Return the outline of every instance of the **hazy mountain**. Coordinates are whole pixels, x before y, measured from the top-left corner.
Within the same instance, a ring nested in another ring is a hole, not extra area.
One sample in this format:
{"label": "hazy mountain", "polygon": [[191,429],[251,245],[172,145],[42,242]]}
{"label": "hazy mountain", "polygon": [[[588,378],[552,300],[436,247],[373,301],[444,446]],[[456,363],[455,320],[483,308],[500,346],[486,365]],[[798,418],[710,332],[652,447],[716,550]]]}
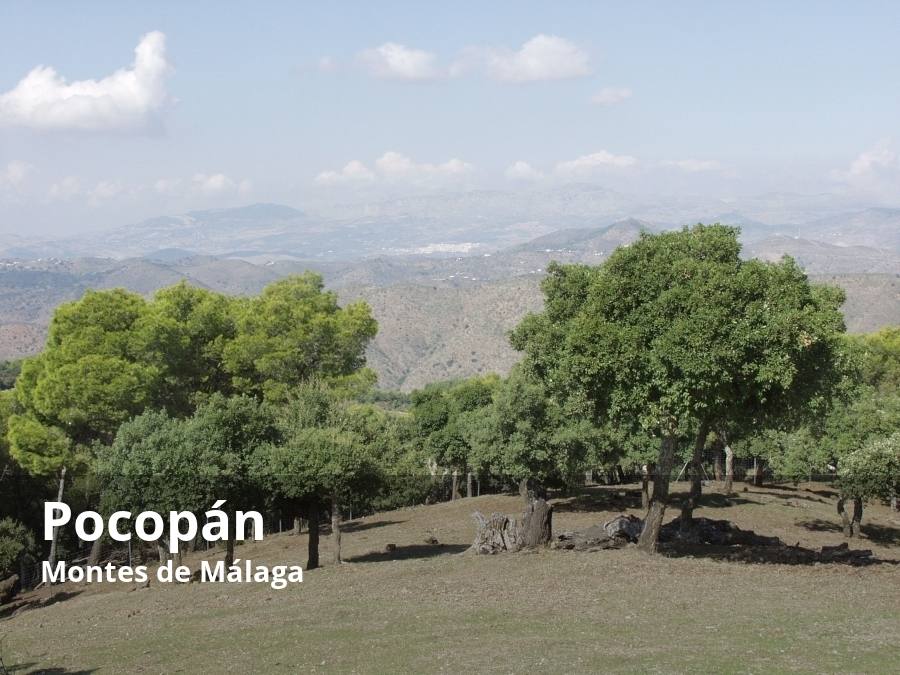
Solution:
{"label": "hazy mountain", "polygon": [[900,273],[900,252],[885,249],[863,246],[837,245],[795,237],[779,236],[765,238],[745,245],[743,250],[745,257],[753,257],[768,261],[775,261],[786,255],[791,255],[809,274]]}
{"label": "hazy mountain", "polygon": [[[432,380],[492,371],[505,372],[518,357],[508,344],[506,333],[526,312],[538,310],[542,301],[539,284],[550,261],[599,263],[616,247],[634,241],[643,229],[657,229],[652,223],[628,218],[602,227],[566,228],[493,253],[439,257],[421,255],[381,256],[354,261],[316,260],[280,260],[258,265],[245,260],[191,254],[189,249],[155,249],[150,258],[95,258],[0,261],[0,359],[33,354],[41,348],[53,309],[62,302],[79,298],[87,288],[125,287],[145,294],[184,279],[195,285],[233,294],[255,294],[273,280],[309,269],[322,273],[328,286],[338,290],[342,301],[360,298],[370,303],[381,328],[367,355],[383,387],[414,388]],[[860,332],[900,322],[900,255],[892,251],[858,246],[843,246],[784,236],[773,236],[746,244],[745,255],[773,260],[790,253],[818,280],[843,286],[848,296],[844,311],[849,331]]]}
{"label": "hazy mountain", "polygon": [[[257,204],[236,208],[193,211],[179,215],[163,216],[103,231],[56,239],[32,239],[7,235],[0,237],[0,256],[27,259],[47,257],[70,258],[90,256],[122,258],[144,257],[169,263],[183,253],[243,258],[254,263],[285,260],[345,261],[375,256],[456,256],[498,252],[562,230],[567,237],[583,229],[586,236],[617,221],[639,220],[652,229],[665,229],[698,222],[720,222],[742,226],[744,241],[749,242],[776,235],[797,236],[836,244],[898,248],[898,212],[890,209],[853,210],[856,205],[833,195],[800,195],[776,194],[727,200],[688,195],[654,195],[650,197],[622,193],[595,184],[570,184],[551,188],[516,191],[479,190],[423,194],[377,201],[320,205],[317,212],[273,204]],[[609,242],[598,241],[598,252]]]}
{"label": "hazy mountain", "polygon": [[900,253],[900,209],[882,208],[869,208],[861,211],[833,216],[816,220],[802,226],[800,232],[802,236],[842,246],[864,246],[876,248],[888,248]]}

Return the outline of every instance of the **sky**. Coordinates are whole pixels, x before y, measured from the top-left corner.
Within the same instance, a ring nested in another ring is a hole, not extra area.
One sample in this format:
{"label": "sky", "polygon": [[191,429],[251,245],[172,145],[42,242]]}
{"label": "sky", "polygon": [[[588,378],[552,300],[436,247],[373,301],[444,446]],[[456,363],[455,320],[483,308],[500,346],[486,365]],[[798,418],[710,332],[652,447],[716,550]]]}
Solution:
{"label": "sky", "polygon": [[74,234],[158,215],[266,201],[315,210],[329,204],[382,199],[429,191],[550,189],[570,182],[588,182],[635,194],[686,194],[725,197],[773,192],[836,193],[878,204],[900,204],[900,2],[680,2],[452,3],[26,2],[0,3],[0,233],[40,235]]}

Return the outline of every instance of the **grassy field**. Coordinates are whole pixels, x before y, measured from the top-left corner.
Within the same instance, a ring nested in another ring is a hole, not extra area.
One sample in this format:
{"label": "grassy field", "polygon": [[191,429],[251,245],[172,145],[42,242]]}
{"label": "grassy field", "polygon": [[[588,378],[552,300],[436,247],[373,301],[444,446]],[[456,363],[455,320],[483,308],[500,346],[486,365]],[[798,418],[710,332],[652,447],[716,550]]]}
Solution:
{"label": "grassy field", "polygon": [[[860,568],[840,564],[790,565],[723,562],[707,557],[650,557],[630,548],[590,553],[556,551],[480,556],[464,552],[473,537],[472,510],[519,512],[520,499],[510,496],[486,496],[444,504],[395,511],[347,523],[343,539],[346,564],[308,572],[302,585],[276,592],[264,584],[153,585],[138,589],[123,585],[66,586],[56,602],[47,603],[45,588],[22,599],[17,609],[4,608],[0,625],[3,661],[10,672],[379,672],[713,672],[800,672],[889,673],[900,667],[900,565],[886,561],[900,561],[900,518],[881,505],[867,508],[863,537],[850,545],[872,550],[883,563]],[[779,487],[750,488],[729,498],[713,493],[696,515],[730,519],[739,526],[811,548],[843,542],[829,488],[821,485],[801,485],[798,490]],[[594,487],[575,497],[555,500],[554,530],[579,529],[624,511],[640,515],[636,487]],[[238,548],[238,555],[265,564],[305,562],[306,537],[284,534]],[[328,537],[323,538],[324,559],[328,560]],[[426,544],[432,535],[440,544]]]}

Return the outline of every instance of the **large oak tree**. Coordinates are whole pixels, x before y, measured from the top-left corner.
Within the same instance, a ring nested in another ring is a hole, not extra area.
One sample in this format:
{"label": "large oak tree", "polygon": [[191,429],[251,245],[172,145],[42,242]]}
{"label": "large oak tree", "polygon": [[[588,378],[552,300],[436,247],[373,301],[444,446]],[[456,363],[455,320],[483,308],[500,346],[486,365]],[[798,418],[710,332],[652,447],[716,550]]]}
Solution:
{"label": "large oak tree", "polygon": [[[619,249],[598,267],[552,265],[543,286],[546,300],[544,312],[527,316],[512,334],[512,345],[526,352],[525,366],[544,381],[552,395],[563,399],[577,394],[590,402],[595,420],[637,427],[661,438],[653,491],[639,546],[654,552],[668,499],[669,482],[679,438],[693,437],[693,460],[697,463],[710,430],[725,420],[740,420],[742,424],[767,423],[809,410],[809,402],[833,384],[841,354],[839,334],[845,329],[839,309],[844,297],[838,289],[812,285],[793,260],[786,258],[776,264],[741,259],[737,228],[699,225],[678,231],[643,235],[634,244]],[[687,506],[692,507],[700,490],[698,477]]]}

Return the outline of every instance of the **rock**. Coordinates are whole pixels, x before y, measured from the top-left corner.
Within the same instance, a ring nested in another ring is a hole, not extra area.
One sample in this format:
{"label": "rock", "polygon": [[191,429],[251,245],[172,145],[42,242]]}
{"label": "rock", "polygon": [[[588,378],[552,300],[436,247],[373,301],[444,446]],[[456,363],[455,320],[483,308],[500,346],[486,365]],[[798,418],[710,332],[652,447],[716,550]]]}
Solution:
{"label": "rock", "polygon": [[621,514],[603,524],[603,528],[608,536],[613,538],[618,537],[623,537],[632,543],[637,541],[643,528],[643,520],[633,515]]}

